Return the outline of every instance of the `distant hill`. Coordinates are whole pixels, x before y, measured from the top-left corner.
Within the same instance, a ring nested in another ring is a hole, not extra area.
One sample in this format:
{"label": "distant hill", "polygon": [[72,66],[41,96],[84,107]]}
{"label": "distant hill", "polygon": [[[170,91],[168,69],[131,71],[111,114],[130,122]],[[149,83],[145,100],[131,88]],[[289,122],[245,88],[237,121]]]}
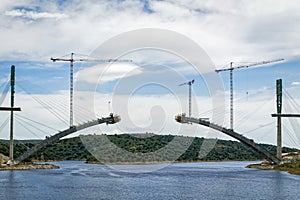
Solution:
{"label": "distant hill", "polygon": [[[67,139],[63,139],[49,145],[32,156],[29,160],[53,161],[54,160],[79,160],[96,161],[96,159],[86,148],[86,146],[90,145],[94,155],[101,150],[101,161],[112,162],[150,162],[154,160],[160,161],[164,161],[176,159],[178,161],[213,161],[236,160],[260,160],[264,159],[250,148],[239,142],[235,141],[207,139],[195,137],[195,138],[190,137],[166,135],[144,134],[122,134],[118,135],[96,135],[82,136],[85,146],[80,137],[76,137]],[[29,140],[25,141],[15,141],[15,158],[22,154],[28,149],[32,147],[40,141],[37,140]],[[0,140],[0,154],[8,155],[9,149],[9,143],[4,140]],[[121,149],[137,156],[137,158],[131,158],[118,151],[113,152],[109,147],[113,144]],[[276,146],[264,144],[259,145],[274,155],[276,154]],[[202,147],[216,143],[211,151],[207,150],[208,154],[206,155],[206,149]],[[283,147],[283,152],[294,152],[298,149],[287,148]],[[179,149],[185,149],[184,153]],[[200,151],[202,155],[198,155]],[[103,143],[105,140],[107,144]]]}

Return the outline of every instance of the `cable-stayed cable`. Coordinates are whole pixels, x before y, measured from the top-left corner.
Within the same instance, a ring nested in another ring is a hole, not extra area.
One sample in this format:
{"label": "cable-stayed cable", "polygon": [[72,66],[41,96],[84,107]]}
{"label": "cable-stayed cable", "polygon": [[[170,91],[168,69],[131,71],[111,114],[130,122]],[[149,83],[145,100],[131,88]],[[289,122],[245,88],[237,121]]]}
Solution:
{"label": "cable-stayed cable", "polygon": [[25,90],[21,85],[20,87],[27,93],[38,103],[44,108],[47,110],[60,120],[64,123],[68,124],[68,123],[64,116],[53,109],[52,109],[50,105],[42,101],[33,95],[29,92]]}
{"label": "cable-stayed cable", "polygon": [[47,125],[37,121],[31,119],[21,115],[17,114],[15,114],[16,116],[24,119],[37,124],[49,129],[56,131],[60,131],[56,129]]}
{"label": "cable-stayed cable", "polygon": [[[29,126],[33,128],[34,128],[39,131],[43,133],[45,133],[45,131],[27,122],[21,118],[19,118],[17,117],[16,119],[20,125],[35,136],[40,139],[41,139],[40,136],[36,135],[38,134],[34,134],[36,133],[27,127]],[[28,126],[24,125],[27,124]]]}
{"label": "cable-stayed cable", "polygon": [[9,117],[7,117],[5,121],[1,124],[0,129],[0,134],[4,128],[8,123],[9,121]]}
{"label": "cable-stayed cable", "polygon": [[6,83],[6,85],[4,89],[0,98],[0,104],[1,106],[6,97],[8,93],[10,87],[10,83],[8,83],[10,82]]}
{"label": "cable-stayed cable", "polygon": [[292,132],[287,126],[283,124],[283,127],[285,131],[285,134],[289,137],[285,137],[288,138],[293,145],[297,148],[299,148],[299,146],[300,144],[298,143],[299,141]]}

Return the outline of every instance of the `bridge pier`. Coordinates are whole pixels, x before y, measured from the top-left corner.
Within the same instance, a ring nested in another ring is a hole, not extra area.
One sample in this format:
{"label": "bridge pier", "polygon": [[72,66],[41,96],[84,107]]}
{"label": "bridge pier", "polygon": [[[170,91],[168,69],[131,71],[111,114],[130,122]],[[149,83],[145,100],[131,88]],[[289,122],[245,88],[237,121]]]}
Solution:
{"label": "bridge pier", "polygon": [[273,117],[277,117],[277,157],[281,162],[282,160],[282,123],[281,118],[284,117],[300,117],[300,114],[286,114],[276,113],[278,114],[274,114],[270,115]]}
{"label": "bridge pier", "polygon": [[21,111],[21,109],[19,108],[15,108],[14,105],[15,84],[15,67],[13,64],[11,67],[11,78],[10,82],[11,88],[11,107],[0,107],[0,111],[10,111],[11,114],[10,119],[10,138],[9,155],[9,160],[8,164],[10,165],[14,165],[14,141],[13,137],[14,123],[13,124],[14,120],[14,111]]}
{"label": "bridge pier", "polygon": [[277,81],[276,79],[276,92],[277,100],[276,98],[277,108],[277,114],[273,114],[270,116],[275,117],[277,117],[277,157],[281,162],[282,160],[282,133],[281,118],[284,117],[300,117],[300,114],[283,114],[281,113],[282,107],[282,79],[278,79]]}
{"label": "bridge pier", "polygon": [[[281,123],[281,117],[279,116],[277,116],[277,157],[281,162],[282,160],[282,140]],[[282,79],[278,79],[277,81],[276,79],[276,91],[277,101],[276,99],[277,105],[277,114],[281,114],[282,108]]]}
{"label": "bridge pier", "polygon": [[281,117],[278,116],[277,119],[277,157],[281,162],[282,160],[282,130],[281,121]]}

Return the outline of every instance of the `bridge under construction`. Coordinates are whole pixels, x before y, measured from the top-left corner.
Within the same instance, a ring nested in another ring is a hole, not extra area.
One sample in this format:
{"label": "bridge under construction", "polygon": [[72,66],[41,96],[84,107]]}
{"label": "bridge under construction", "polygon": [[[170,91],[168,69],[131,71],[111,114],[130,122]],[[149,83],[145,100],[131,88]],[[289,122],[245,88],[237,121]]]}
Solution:
{"label": "bridge under construction", "polygon": [[175,120],[180,123],[193,123],[208,127],[210,128],[221,132],[238,140],[248,146],[261,155],[266,159],[272,163],[276,164],[280,164],[281,160],[271,154],[270,153],[263,149],[256,143],[252,140],[247,138],[244,136],[232,130],[233,129],[228,129],[226,128],[210,122],[208,120],[204,120],[200,118],[198,118],[186,117],[185,114],[182,114],[175,117]]}
{"label": "bridge under construction", "polygon": [[[191,86],[194,82],[194,80],[180,85],[189,85],[189,115],[188,117],[184,114],[177,115],[175,118],[176,121],[180,123],[198,124],[221,132],[225,134],[238,140],[244,144],[248,146],[258,153],[267,160],[274,164],[280,164],[282,160],[282,157],[281,153],[282,149],[281,132],[281,117],[300,117],[300,115],[296,114],[281,114],[282,99],[281,94],[282,96],[281,86],[282,88],[281,80],[277,82],[277,114],[273,114],[272,117],[277,117],[278,121],[277,148],[277,156],[272,155],[267,151],[263,149],[256,143],[252,140],[233,130],[232,125],[229,129],[221,126],[209,121],[209,119],[199,118],[195,118],[191,116]],[[54,142],[64,137],[81,130],[97,125],[105,123],[108,124],[113,124],[118,122],[121,120],[120,116],[111,113],[108,117],[99,118],[79,125],[73,125],[73,107],[72,101],[70,105],[70,128],[60,131],[52,136],[48,137],[16,159],[14,159],[13,154],[13,115],[15,111],[21,111],[22,108],[14,107],[14,100],[15,68],[16,67],[12,66],[11,71],[11,107],[0,107],[0,111],[11,111],[10,144],[10,159],[8,164],[17,164],[23,161],[28,158],[41,149]],[[71,98],[73,96],[73,82],[71,87]],[[72,60],[66,60],[71,62],[71,65],[73,65],[73,53],[71,59]],[[72,98],[69,100],[73,101]],[[73,78],[70,80],[73,81]]]}

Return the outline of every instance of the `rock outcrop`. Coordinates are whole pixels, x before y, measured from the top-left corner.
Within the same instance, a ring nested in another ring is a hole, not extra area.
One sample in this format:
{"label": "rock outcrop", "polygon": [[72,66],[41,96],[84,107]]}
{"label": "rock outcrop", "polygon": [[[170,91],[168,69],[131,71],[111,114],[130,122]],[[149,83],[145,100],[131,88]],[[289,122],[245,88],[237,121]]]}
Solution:
{"label": "rock outcrop", "polygon": [[4,164],[8,162],[9,158],[6,156],[2,154],[0,154],[0,164]]}

